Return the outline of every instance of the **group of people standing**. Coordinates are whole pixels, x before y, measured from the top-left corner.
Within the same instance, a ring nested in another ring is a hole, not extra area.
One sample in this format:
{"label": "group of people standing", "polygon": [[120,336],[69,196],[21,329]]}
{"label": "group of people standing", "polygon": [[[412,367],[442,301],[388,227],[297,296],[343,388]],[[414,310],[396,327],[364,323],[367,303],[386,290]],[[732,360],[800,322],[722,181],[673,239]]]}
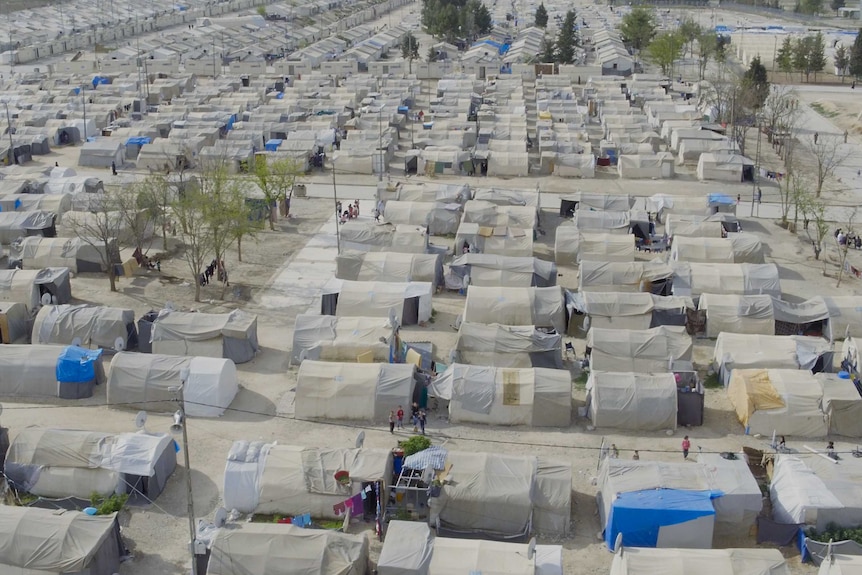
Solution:
{"label": "group of people standing", "polygon": [[229,288],[228,273],[225,266],[224,260],[214,258],[210,264],[200,276],[200,285],[205,286],[209,284],[212,277],[215,275],[218,281],[225,283]]}
{"label": "group of people standing", "polygon": [[339,201],[336,202],[336,214],[340,219],[340,223],[345,224],[348,220],[358,218],[360,213],[359,204],[359,200],[355,200],[352,204],[348,204],[346,209],[342,211],[342,203]]}
{"label": "group of people standing", "polygon": [[[414,402],[411,407],[411,418],[414,433],[419,432],[424,436],[427,419],[427,415],[424,409],[420,409],[418,403]],[[405,412],[400,404],[396,410],[391,410],[389,414],[389,423],[390,433],[394,433],[395,428],[403,429],[403,423]]]}

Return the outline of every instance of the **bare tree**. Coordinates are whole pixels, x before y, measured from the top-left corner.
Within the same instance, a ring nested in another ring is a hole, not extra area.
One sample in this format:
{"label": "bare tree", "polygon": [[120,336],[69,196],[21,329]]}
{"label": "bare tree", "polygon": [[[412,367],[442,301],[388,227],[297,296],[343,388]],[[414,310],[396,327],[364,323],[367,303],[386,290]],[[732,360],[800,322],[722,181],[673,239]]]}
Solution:
{"label": "bare tree", "polygon": [[838,277],[836,287],[840,287],[846,263],[847,255],[850,243],[848,236],[855,235],[854,225],[858,207],[854,207],[847,213],[846,228],[842,228],[842,233],[846,235],[848,239],[844,243],[843,245],[839,245],[840,260]]}
{"label": "bare tree", "polygon": [[114,194],[114,200],[115,206],[120,216],[123,234],[122,240],[131,241],[138,252],[144,254],[149,247],[154,231],[154,225],[157,220],[158,212],[147,205],[148,198],[142,193],[138,183],[128,187],[119,189]]}
{"label": "bare tree", "polygon": [[171,213],[180,225],[179,233],[184,247],[182,253],[195,288],[195,301],[200,302],[201,284],[201,276],[205,266],[206,259],[213,254],[211,230],[206,218],[206,213],[204,209],[209,199],[201,188],[194,187],[187,190],[173,201],[171,207]]}
{"label": "bare tree", "polygon": [[783,183],[779,188],[779,203],[781,211],[781,222],[784,227],[788,227],[790,210],[794,209],[794,222],[798,222],[798,215],[802,208],[800,203],[807,193],[809,185],[803,175],[794,171],[786,174]]}
{"label": "bare tree", "polygon": [[718,123],[726,123],[729,128],[731,137],[736,143],[741,153],[745,153],[746,136],[748,131],[756,122],[756,107],[759,103],[756,96],[756,90],[744,77],[722,62],[718,67],[717,72],[711,75],[703,86],[700,97],[700,103],[712,108],[715,114],[714,121]]}
{"label": "bare tree", "polygon": [[815,135],[805,143],[806,150],[811,154],[814,164],[814,173],[816,185],[816,197],[820,197],[825,182],[833,177],[837,168],[843,164],[850,154],[849,149],[842,146],[842,137],[835,135]]}
{"label": "bare tree", "polygon": [[116,276],[114,264],[119,262],[117,239],[123,226],[124,220],[116,199],[116,192],[103,192],[89,201],[90,212],[67,212],[64,216],[64,222],[75,234],[77,238],[94,249],[99,256],[101,265],[107,272],[111,291],[116,292]]}
{"label": "bare tree", "polygon": [[[830,233],[830,223],[826,218],[826,205],[820,200],[815,198],[810,194],[805,194],[798,203],[800,211],[802,211],[805,222],[804,228],[812,245],[814,252],[815,260],[819,260],[823,247],[823,242]],[[811,224],[813,224],[813,236],[812,233]]]}
{"label": "bare tree", "polygon": [[170,209],[172,204],[177,197],[177,189],[165,174],[154,173],[149,175],[144,179],[135,183],[133,187],[137,195],[137,205],[142,209],[147,211],[154,225],[160,226],[163,243],[163,249],[167,249],[167,237],[169,229]]}

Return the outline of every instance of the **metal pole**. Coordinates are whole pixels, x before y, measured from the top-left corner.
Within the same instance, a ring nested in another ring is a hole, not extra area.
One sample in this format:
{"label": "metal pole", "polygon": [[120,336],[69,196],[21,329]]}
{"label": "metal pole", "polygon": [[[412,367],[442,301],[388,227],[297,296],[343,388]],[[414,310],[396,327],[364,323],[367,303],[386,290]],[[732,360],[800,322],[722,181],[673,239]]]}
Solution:
{"label": "metal pole", "polygon": [[337,249],[337,253],[340,254],[340,220],[341,214],[339,213],[337,195],[336,179],[335,162],[334,155],[332,161],[332,175],[333,195],[334,203],[336,214],[336,229]]}
{"label": "metal pole", "polygon": [[83,115],[84,142],[86,143],[87,139],[87,134],[86,111],[86,99],[85,88],[82,84],[81,91],[82,95]]}
{"label": "metal pole", "polygon": [[212,41],[212,46],[211,51],[212,49],[213,65],[213,77],[216,78],[217,76],[216,71],[216,67],[215,46],[215,39],[213,34]]}
{"label": "metal pole", "polygon": [[197,575],[196,558],[195,552],[196,532],[193,497],[190,460],[188,445],[187,422],[184,406],[184,386],[186,382],[184,380],[179,390],[179,402],[180,406],[179,410],[182,415],[182,436],[184,456],[184,461],[186,468],[187,507],[190,535],[190,547],[192,563],[191,572],[192,575]]}
{"label": "metal pole", "polygon": [[382,140],[382,107],[378,113],[378,148],[379,164],[378,168],[379,172],[378,176],[378,180],[380,183],[383,179],[383,167],[384,163],[383,159]]}
{"label": "metal pole", "polygon": [[14,153],[14,145],[12,136],[11,119],[7,102],[4,102],[5,109],[6,113],[8,134],[9,134],[10,149],[9,152],[10,164],[16,163]]}

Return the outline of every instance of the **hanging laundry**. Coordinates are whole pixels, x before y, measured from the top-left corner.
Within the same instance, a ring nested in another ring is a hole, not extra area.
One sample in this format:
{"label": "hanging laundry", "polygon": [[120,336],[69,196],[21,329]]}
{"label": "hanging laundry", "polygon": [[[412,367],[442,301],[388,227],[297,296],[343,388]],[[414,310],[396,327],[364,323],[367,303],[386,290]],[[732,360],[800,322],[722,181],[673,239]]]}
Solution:
{"label": "hanging laundry", "polygon": [[333,506],[333,510],[336,516],[341,516],[345,514],[346,512],[346,502],[341,502]]}

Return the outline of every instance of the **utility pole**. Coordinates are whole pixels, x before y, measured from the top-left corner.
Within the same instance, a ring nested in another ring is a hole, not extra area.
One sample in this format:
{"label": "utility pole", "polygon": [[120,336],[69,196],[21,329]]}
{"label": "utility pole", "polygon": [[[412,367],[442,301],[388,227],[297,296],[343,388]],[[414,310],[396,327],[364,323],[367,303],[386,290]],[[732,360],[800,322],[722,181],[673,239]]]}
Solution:
{"label": "utility pole", "polygon": [[339,213],[337,196],[336,177],[335,160],[334,153],[331,161],[333,193],[334,204],[336,216],[336,229],[337,249],[337,253],[340,254],[340,220],[341,214]]}
{"label": "utility pole", "polygon": [[378,174],[379,176],[378,181],[382,183],[383,177],[384,163],[384,157],[382,145],[382,115],[385,104],[382,104],[378,111],[378,148],[379,164],[378,168],[379,172]]}
{"label": "utility pole", "polygon": [[82,100],[83,112],[83,123],[84,139],[84,143],[88,142],[87,141],[87,129],[86,106],[86,102],[85,85],[82,84],[81,89]]}
{"label": "utility pole", "polygon": [[184,388],[189,376],[189,369],[185,368],[181,370],[181,385],[176,388],[171,388],[177,392],[179,409],[174,413],[174,423],[171,427],[171,431],[176,434],[181,431],[183,444],[184,460],[186,471],[187,505],[187,512],[190,532],[191,570],[191,575],[198,575],[195,550],[196,538],[196,531],[191,474],[186,415],[184,407]]}
{"label": "utility pole", "polygon": [[14,146],[12,134],[11,118],[8,106],[8,102],[3,102],[5,107],[7,122],[7,127],[9,138],[10,145],[9,154],[9,164],[17,163],[15,158],[14,151]]}

